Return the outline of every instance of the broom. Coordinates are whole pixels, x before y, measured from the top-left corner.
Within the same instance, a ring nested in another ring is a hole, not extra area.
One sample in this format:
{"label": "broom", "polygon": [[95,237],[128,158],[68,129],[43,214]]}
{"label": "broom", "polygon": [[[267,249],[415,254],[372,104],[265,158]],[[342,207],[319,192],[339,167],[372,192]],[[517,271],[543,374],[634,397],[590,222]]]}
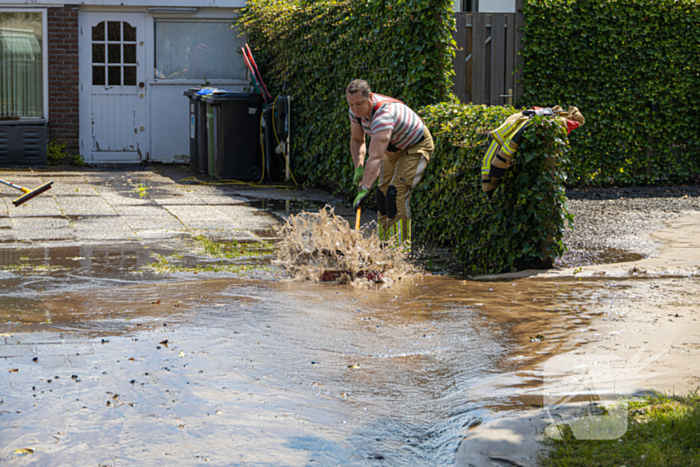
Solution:
{"label": "broom", "polygon": [[54,182],[48,182],[38,187],[33,190],[23,187],[17,185],[5,180],[0,179],[0,183],[19,190],[25,194],[14,200],[13,199],[13,204],[17,207],[33,198],[38,195],[50,189],[53,183]]}

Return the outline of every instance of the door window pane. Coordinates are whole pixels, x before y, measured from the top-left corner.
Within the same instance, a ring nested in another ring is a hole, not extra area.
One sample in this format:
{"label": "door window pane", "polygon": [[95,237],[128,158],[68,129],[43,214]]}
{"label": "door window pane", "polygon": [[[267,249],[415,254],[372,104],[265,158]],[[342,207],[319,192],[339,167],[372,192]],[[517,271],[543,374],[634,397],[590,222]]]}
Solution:
{"label": "door window pane", "polygon": [[93,26],[92,29],[92,40],[95,41],[104,41],[105,39],[105,24],[106,23],[102,22],[97,25],[98,26]]}
{"label": "door window pane", "polygon": [[42,45],[43,33],[42,12],[12,12],[10,13],[0,13],[0,117],[43,117],[43,54]]}
{"label": "door window pane", "polygon": [[124,86],[136,86],[136,67],[132,67],[126,66],[123,68],[124,76]]}
{"label": "door window pane", "polygon": [[108,66],[108,84],[111,86],[121,86],[121,66]]}
{"label": "door window pane", "polygon": [[237,31],[231,27],[231,21],[195,21],[164,20],[155,22],[156,62],[155,78],[165,79],[246,79],[246,73],[242,55],[238,52],[245,42],[243,38],[237,37]]}
{"label": "door window pane", "polygon": [[92,63],[105,63],[105,44],[92,44]]}
{"label": "door window pane", "polygon": [[121,41],[121,22],[117,22],[109,21],[108,24],[108,41]]}
{"label": "door window pane", "polygon": [[105,70],[105,66],[93,66],[92,72],[92,85],[105,85],[106,83]]}
{"label": "door window pane", "polygon": [[121,63],[121,44],[108,44],[108,63],[114,63],[116,64]]}
{"label": "door window pane", "polygon": [[123,23],[124,33],[124,39],[122,39],[126,42],[136,42],[136,27],[132,27],[129,23],[125,22]]}
{"label": "door window pane", "polygon": [[123,63],[127,63],[136,64],[136,44],[124,44],[123,47],[124,52],[123,55]]}

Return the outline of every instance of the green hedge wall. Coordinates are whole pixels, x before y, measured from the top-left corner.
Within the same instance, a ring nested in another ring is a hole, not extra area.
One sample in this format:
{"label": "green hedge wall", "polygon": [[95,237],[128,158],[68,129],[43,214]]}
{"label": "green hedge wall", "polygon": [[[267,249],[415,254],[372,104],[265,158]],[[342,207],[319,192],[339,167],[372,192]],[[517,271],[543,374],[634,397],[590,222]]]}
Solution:
{"label": "green hedge wall", "polygon": [[309,184],[321,184],[338,188],[349,195],[357,189],[351,185],[354,168],[349,150],[350,128],[345,89],[352,79],[360,78],[368,81],[374,91],[400,99],[413,108],[450,99],[452,86],[454,43],[452,36],[454,21],[450,0],[328,0],[306,1],[280,0],[249,0],[236,21],[237,28],[247,36],[266,82],[279,92],[285,80],[294,99],[292,104],[294,125],[293,132],[292,168],[296,176]]}
{"label": "green hedge wall", "polygon": [[562,240],[564,230],[571,225],[573,217],[568,214],[564,189],[566,175],[561,167],[569,164],[567,133],[555,120],[536,117],[524,134],[522,143],[505,178],[490,201],[481,189],[481,161],[491,141],[488,132],[496,128],[510,115],[517,111],[511,107],[492,107],[445,103],[422,108],[419,112],[436,140],[435,156],[428,165],[423,179],[412,197],[414,234],[416,240],[448,247],[468,272],[474,275],[507,272],[522,268],[548,257],[554,260],[565,252]]}
{"label": "green hedge wall", "polygon": [[525,0],[523,10],[525,20],[522,56],[524,94],[519,104],[552,106],[558,104],[578,106],[586,119],[586,125],[571,134],[571,161],[567,167],[570,183],[591,185],[683,182],[697,179],[700,172],[700,19],[700,3],[696,0]]}

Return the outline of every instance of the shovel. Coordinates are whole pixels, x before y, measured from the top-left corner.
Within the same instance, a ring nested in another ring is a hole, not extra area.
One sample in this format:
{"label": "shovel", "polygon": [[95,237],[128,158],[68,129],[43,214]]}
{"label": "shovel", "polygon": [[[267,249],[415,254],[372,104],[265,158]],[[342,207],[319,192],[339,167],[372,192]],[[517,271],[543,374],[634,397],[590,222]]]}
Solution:
{"label": "shovel", "polygon": [[49,182],[44,184],[33,190],[19,186],[8,181],[0,179],[0,183],[19,190],[24,193],[24,195],[12,201],[16,208],[17,207],[29,200],[42,193],[50,189],[53,183],[54,182]]}

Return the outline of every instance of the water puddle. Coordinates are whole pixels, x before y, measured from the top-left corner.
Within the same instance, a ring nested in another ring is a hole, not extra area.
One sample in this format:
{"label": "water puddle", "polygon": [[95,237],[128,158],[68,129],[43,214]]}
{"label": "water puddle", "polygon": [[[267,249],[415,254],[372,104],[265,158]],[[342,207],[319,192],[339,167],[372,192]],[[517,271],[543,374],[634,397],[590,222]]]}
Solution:
{"label": "water puddle", "polygon": [[315,212],[325,207],[326,203],[306,200],[276,199],[260,199],[248,201],[245,204],[254,208],[267,211],[276,214],[283,214],[287,215],[292,214],[298,214],[304,211]]}
{"label": "water puddle", "polygon": [[0,309],[13,297],[21,297],[66,290],[84,290],[102,286],[117,285],[131,285],[141,283],[181,280],[176,274],[180,273],[190,277],[194,274],[234,274],[264,272],[271,269],[272,257],[272,244],[267,241],[260,242],[251,240],[229,241],[220,242],[199,236],[192,239],[154,245],[134,243],[122,243],[115,245],[84,245],[80,247],[51,247],[16,249],[0,249]]}
{"label": "water puddle", "polygon": [[57,465],[136,464],[198,465],[208,459],[214,464],[293,465],[374,465],[381,461],[394,465],[449,465],[466,430],[494,410],[518,407],[517,393],[541,381],[535,364],[572,343],[566,338],[575,330],[589,327],[597,312],[586,305],[609,303],[620,289],[583,281],[555,282],[536,280],[483,283],[431,276],[416,276],[374,288],[292,281],[211,280],[112,285],[15,297],[10,311],[5,311],[0,331],[2,353],[0,423],[4,441],[0,459],[11,459],[15,448],[33,448],[32,462]]}

